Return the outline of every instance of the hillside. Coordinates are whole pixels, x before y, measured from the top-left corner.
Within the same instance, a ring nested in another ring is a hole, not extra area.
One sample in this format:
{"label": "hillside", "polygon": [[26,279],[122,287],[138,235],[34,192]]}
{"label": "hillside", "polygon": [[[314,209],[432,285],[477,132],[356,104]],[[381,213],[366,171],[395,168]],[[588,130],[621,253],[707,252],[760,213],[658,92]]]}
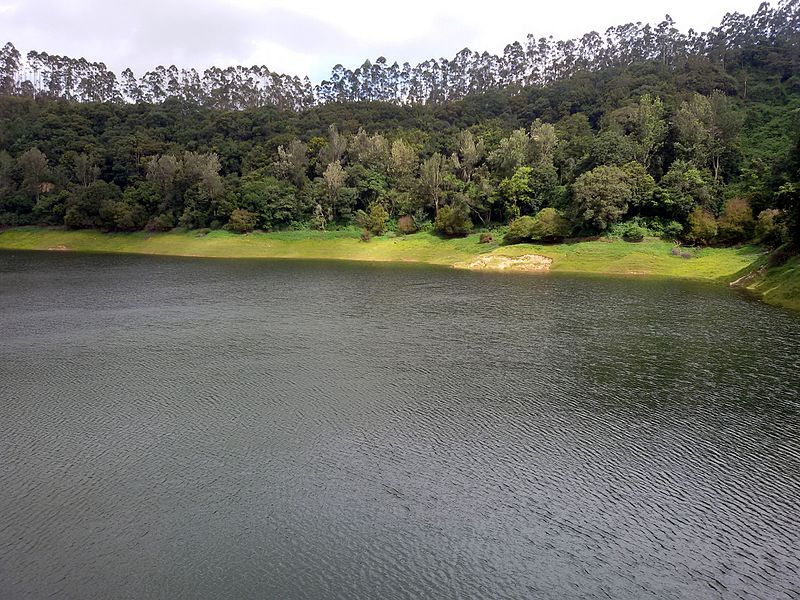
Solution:
{"label": "hillside", "polygon": [[[215,72],[225,94],[201,81],[193,94],[188,78],[158,83],[161,94],[141,91],[158,80],[158,71],[130,83],[86,62],[32,51],[23,61],[12,44],[3,49],[0,80],[0,227],[38,225],[109,231],[165,231],[175,228],[244,231],[331,230],[357,225],[371,235],[432,230],[448,238],[479,230],[493,230],[509,242],[554,242],[567,236],[662,237],[692,246],[722,246],[754,241],[770,248],[797,243],[800,218],[800,55],[797,0],[772,8],[764,4],[754,16],[726,15],[719,27],[703,34],[681,34],[669,20],[656,26],[636,24],[549,45],[510,45],[503,57],[463,59],[418,65],[402,75],[382,65],[370,75],[337,67],[330,80],[312,88],[306,101],[278,101],[251,89],[254,79]],[[36,63],[38,78],[26,79],[27,68]],[[424,91],[412,91],[417,80],[427,81]],[[107,96],[89,93],[107,86]]]}

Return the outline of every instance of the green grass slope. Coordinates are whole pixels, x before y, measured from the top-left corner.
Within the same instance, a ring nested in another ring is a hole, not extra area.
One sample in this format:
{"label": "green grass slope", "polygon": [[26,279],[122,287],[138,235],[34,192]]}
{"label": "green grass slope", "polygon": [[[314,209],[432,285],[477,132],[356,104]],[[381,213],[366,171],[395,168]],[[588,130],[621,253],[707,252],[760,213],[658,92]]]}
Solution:
{"label": "green grass slope", "polygon": [[747,288],[757,294],[767,303],[795,310],[800,311],[800,256],[796,256],[780,266],[768,268],[757,275],[753,282],[748,283]]}
{"label": "green grass slope", "polygon": [[481,244],[477,234],[450,240],[426,233],[394,237],[382,236],[363,243],[353,231],[296,231],[240,235],[218,230],[202,236],[194,232],[147,233],[143,232],[110,234],[87,230],[75,231],[39,228],[17,228],[0,232],[0,248],[24,250],[64,250],[84,252],[123,253],[238,258],[290,258],[412,262],[451,266],[466,263],[488,253],[506,256],[537,254],[553,258],[552,271],[636,275],[653,275],[697,279],[726,279],[753,263],[762,253],[757,247],[729,248],[710,248],[691,251],[692,259],[671,255],[672,243],[652,238],[635,244],[613,239],[552,245],[523,244],[503,247],[497,243]]}

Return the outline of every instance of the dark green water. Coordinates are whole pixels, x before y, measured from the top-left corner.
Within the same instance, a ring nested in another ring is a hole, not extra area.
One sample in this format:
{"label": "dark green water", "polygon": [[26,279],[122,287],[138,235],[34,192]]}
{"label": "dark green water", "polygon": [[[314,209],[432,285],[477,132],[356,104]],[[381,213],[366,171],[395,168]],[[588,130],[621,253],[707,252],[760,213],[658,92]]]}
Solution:
{"label": "dark green water", "polygon": [[0,252],[0,598],[434,598],[795,599],[800,597],[800,316],[758,304],[721,287],[663,281],[495,275],[413,267],[294,262],[204,260]]}

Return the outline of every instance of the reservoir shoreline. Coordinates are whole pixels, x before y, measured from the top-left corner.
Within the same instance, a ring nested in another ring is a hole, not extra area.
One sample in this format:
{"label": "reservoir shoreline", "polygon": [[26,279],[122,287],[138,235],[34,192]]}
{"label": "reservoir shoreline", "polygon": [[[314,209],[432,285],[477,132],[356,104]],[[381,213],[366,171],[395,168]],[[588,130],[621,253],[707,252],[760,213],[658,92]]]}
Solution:
{"label": "reservoir shoreline", "polygon": [[538,244],[500,245],[498,241],[480,243],[478,233],[455,239],[444,239],[426,232],[402,236],[381,236],[364,243],[355,231],[293,231],[266,233],[257,232],[243,235],[222,231],[204,233],[195,231],[108,233],[91,230],[68,230],[61,228],[23,227],[0,230],[0,250],[23,250],[152,255],[215,258],[283,258],[408,263],[418,263],[474,270],[514,272],[553,272],[595,274],[618,276],[654,276],[680,279],[712,281],[746,289],[767,303],[800,311],[800,260],[796,256],[783,265],[767,268],[767,252],[762,248],[753,245],[727,248],[679,248],[673,243],[655,238],[633,243],[620,240],[603,239],[546,245]]}

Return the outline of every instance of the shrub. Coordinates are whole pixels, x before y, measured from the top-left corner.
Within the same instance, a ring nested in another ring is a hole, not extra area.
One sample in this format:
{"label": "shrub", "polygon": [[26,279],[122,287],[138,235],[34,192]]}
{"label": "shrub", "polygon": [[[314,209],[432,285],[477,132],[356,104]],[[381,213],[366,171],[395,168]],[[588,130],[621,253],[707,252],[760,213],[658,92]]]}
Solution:
{"label": "shrub", "polygon": [[759,213],[756,223],[755,230],[755,235],[758,242],[773,247],[779,246],[787,241],[789,237],[785,219],[785,213],[778,209],[768,209]]}
{"label": "shrub", "polygon": [[389,218],[389,214],[380,202],[374,202],[369,207],[367,212],[360,210],[356,212],[356,221],[359,226],[375,235],[381,235],[386,227],[386,223]]}
{"label": "shrub", "polygon": [[753,217],[752,209],[748,200],[741,198],[733,198],[726,203],[723,211],[718,220],[718,236],[723,242],[734,243],[741,242],[750,239],[753,235],[755,223]]}
{"label": "shrub", "polygon": [[436,217],[434,227],[436,232],[442,235],[450,237],[454,237],[467,235],[472,229],[473,225],[469,217],[469,208],[464,204],[457,204],[443,206]]}
{"label": "shrub", "polygon": [[71,207],[66,210],[64,217],[64,224],[71,229],[78,229],[90,227],[93,225],[93,221],[82,212],[81,210],[76,207]]}
{"label": "shrub", "polygon": [[372,227],[371,231],[376,235],[381,235],[385,230],[387,221],[389,220],[389,214],[385,208],[381,203],[376,202],[370,205],[369,212]]}
{"label": "shrub", "polygon": [[397,232],[403,235],[411,234],[417,231],[417,226],[413,217],[409,215],[405,215],[400,217],[397,222]]}
{"label": "shrub", "polygon": [[484,244],[492,243],[494,241],[491,233],[480,233],[479,243]]}
{"label": "shrub", "polygon": [[252,231],[255,227],[257,219],[257,215],[244,209],[236,209],[231,213],[227,227],[230,230],[239,233],[244,233]]}
{"label": "shrub", "polygon": [[651,232],[637,220],[632,220],[612,226],[610,233],[612,237],[619,237],[627,241],[634,242],[639,242],[643,240],[645,236]]}
{"label": "shrub", "polygon": [[532,239],[547,242],[557,242],[561,241],[569,234],[571,229],[570,224],[555,208],[545,208],[538,213],[535,218],[531,229]]}
{"label": "shrub", "polygon": [[648,231],[648,230],[641,226],[636,224],[629,227],[626,233],[623,237],[624,240],[632,242],[641,242],[644,238]]}
{"label": "shrub", "polygon": [[144,208],[139,205],[121,201],[117,202],[113,201],[105,201],[101,206],[99,213],[100,226],[110,230],[125,231],[133,231],[141,229],[145,224],[147,220],[147,216]]}
{"label": "shrub", "polygon": [[676,221],[668,221],[664,226],[661,236],[666,239],[674,239],[680,237],[682,234],[684,229],[682,224]]}
{"label": "shrub", "polygon": [[696,206],[688,218],[689,230],[686,236],[689,241],[701,244],[707,244],[717,235],[717,221],[711,213],[699,206]]}
{"label": "shrub", "polygon": [[532,239],[533,233],[533,229],[535,222],[535,218],[528,216],[524,216],[515,219],[510,223],[504,237],[504,243],[509,244],[515,244],[524,242]]}
{"label": "shrub", "polygon": [[146,229],[150,231],[169,231],[175,226],[175,216],[171,213],[163,213],[153,217],[147,222]]}

